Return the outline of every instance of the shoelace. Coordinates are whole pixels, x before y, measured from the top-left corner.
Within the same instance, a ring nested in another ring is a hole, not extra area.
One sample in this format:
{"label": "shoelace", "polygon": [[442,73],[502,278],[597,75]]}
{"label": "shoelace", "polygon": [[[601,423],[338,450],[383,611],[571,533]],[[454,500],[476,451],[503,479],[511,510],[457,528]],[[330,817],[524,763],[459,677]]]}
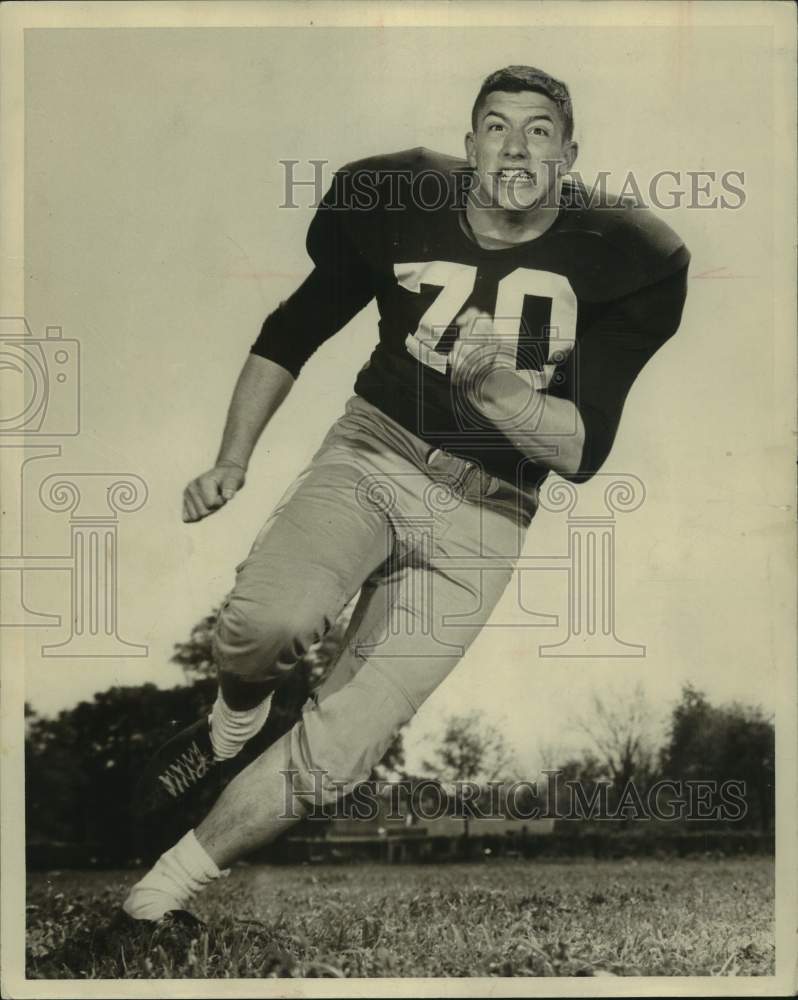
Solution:
{"label": "shoelace", "polygon": [[201,751],[195,741],[188,748],[159,775],[158,779],[172,797],[176,797],[185,792],[205,776],[214,762],[212,758]]}

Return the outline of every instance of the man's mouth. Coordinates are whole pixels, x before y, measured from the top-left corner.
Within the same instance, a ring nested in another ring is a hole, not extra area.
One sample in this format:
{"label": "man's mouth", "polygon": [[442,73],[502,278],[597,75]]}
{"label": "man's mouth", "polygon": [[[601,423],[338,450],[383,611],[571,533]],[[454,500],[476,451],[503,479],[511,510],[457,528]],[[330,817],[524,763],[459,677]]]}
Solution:
{"label": "man's mouth", "polygon": [[535,175],[526,169],[520,168],[503,168],[495,173],[499,180],[505,183],[516,185],[531,185],[535,183]]}

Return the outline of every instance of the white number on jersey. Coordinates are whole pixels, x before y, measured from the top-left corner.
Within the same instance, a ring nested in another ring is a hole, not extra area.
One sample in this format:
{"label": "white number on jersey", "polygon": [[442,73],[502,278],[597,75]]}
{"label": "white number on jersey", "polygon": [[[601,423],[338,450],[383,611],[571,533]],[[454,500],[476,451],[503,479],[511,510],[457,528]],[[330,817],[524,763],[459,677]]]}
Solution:
{"label": "white number on jersey", "polygon": [[[518,268],[499,281],[494,320],[494,329],[498,335],[512,339],[516,351],[521,331],[521,319],[525,295],[549,299],[551,306],[547,360],[540,370],[520,369],[519,373],[533,388],[542,389],[549,385],[557,365],[563,362],[574,346],[576,326],[577,300],[569,281],[563,275],[535,269]],[[445,261],[395,263],[394,270],[399,284],[411,292],[420,293],[421,284],[436,286],[442,290],[422,316],[415,332],[407,337],[406,344],[410,353],[421,363],[443,374],[447,371],[447,356],[436,350],[444,331],[451,326],[473,290],[477,267]]]}

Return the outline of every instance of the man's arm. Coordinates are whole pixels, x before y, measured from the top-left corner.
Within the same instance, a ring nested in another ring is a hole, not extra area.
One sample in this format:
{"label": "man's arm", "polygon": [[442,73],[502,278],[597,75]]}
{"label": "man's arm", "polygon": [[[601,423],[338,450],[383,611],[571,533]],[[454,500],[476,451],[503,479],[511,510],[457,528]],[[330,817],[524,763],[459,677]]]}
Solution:
{"label": "man's arm", "polygon": [[256,340],[251,347],[252,353],[276,362],[296,378],[304,364],[322,344],[337,333],[374,298],[375,290],[372,271],[368,258],[358,247],[356,238],[352,234],[352,212],[344,209],[346,199],[341,188],[344,176],[336,173],[331,187],[319,205],[309,228],[306,243],[307,251],[315,267],[300,286],[267,317]]}
{"label": "man's arm", "polygon": [[264,428],[284,399],[304,364],[317,348],[341,329],[375,296],[369,264],[352,242],[347,227],[347,213],[340,211],[343,201],[336,192],[337,174],[333,186],[322,201],[309,227],[306,246],[315,267],[300,286],[267,317],[244,365],[233,393],[216,465],[189,484],[184,493],[184,520],[197,521],[224,505],[244,484],[246,471],[252,452]]}
{"label": "man's arm", "polygon": [[185,489],[183,500],[183,521],[197,521],[223,506],[244,485],[247,468],[253,451],[264,428],[284,400],[294,382],[293,376],[279,364],[251,353],[245,361],[237,381],[229,407],[221,445],[215,466],[192,481]]}
{"label": "man's arm", "polygon": [[516,372],[515,345],[506,338],[496,337],[491,318],[470,308],[458,320],[462,333],[452,350],[452,377],[464,385],[474,406],[523,454],[574,482],[586,482],[603,464],[613,444],[627,395],[644,365],[678,329],[686,294],[687,265],[668,277],[608,305],[605,316],[586,331],[562,367],[561,377],[545,389],[534,389]]}
{"label": "man's arm", "polygon": [[566,476],[577,472],[581,464],[585,438],[585,428],[581,415],[572,401],[551,396],[534,388],[516,370],[515,343],[497,335],[491,317],[470,306],[456,321],[461,333],[453,347],[451,355],[452,379],[466,391],[472,404],[516,449],[536,463]]}
{"label": "man's arm", "polygon": [[500,429],[516,449],[536,463],[567,477],[577,473],[581,465],[585,439],[585,426],[579,410],[570,400],[557,398],[534,389],[513,370],[499,368],[487,376],[481,386],[479,407],[484,416]]}
{"label": "man's arm", "polygon": [[230,404],[216,465],[227,463],[246,469],[256,444],[266,425],[282,403],[296,380],[284,367],[266,358],[250,353],[243,366],[237,381]]}

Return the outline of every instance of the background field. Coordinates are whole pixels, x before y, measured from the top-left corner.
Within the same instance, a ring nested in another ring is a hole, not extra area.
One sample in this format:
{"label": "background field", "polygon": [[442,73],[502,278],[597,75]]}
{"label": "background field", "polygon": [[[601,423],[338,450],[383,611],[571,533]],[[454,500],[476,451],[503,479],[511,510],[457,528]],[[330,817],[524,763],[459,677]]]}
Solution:
{"label": "background field", "polygon": [[346,866],[240,866],[196,901],[195,912],[209,923],[209,931],[176,940],[147,932],[102,943],[96,934],[118,904],[124,888],[141,876],[135,872],[54,872],[31,875],[28,890],[28,976],[32,978],[392,976],[773,975],[773,864],[769,858],[730,859],[542,862],[509,861],[428,866],[362,864]]}

